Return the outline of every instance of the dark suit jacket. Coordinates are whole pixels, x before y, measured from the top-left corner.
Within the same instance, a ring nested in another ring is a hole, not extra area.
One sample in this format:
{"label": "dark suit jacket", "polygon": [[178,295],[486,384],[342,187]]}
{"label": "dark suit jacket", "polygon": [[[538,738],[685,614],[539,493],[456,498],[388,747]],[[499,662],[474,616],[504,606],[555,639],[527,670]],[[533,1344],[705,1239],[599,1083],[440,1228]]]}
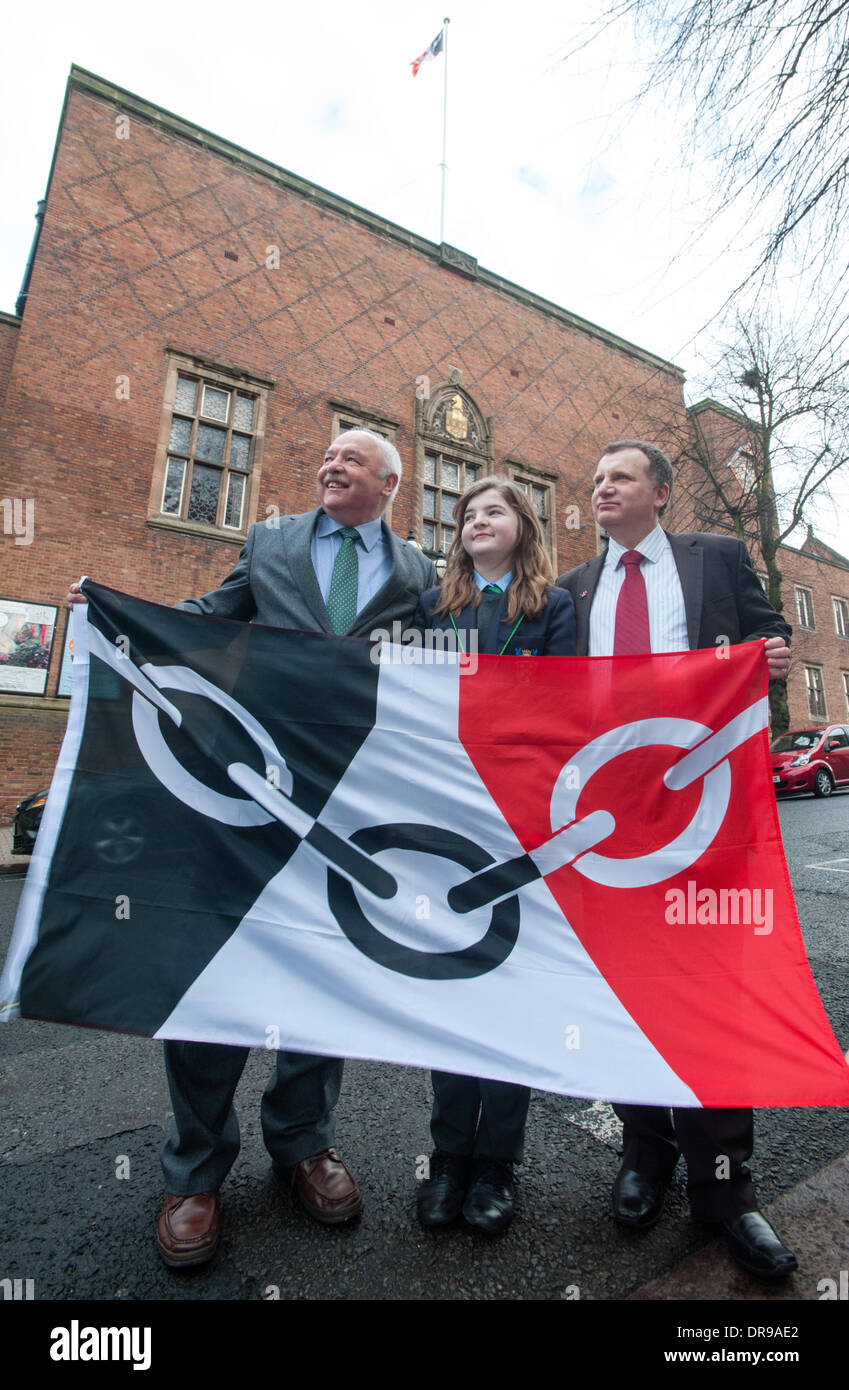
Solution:
{"label": "dark suit jacket", "polygon": [[[545,608],[540,617],[532,620],[525,617],[511,639],[512,623],[506,622],[507,595],[503,595],[496,610],[496,620],[491,625],[486,642],[479,650],[484,653],[497,655],[510,637],[505,655],[575,655],[575,615],[571,597],[560,589],[550,587]],[[452,629],[450,617],[433,617],[440,591],[438,587],[429,589],[421,596],[412,625],[422,631],[436,628],[444,630]],[[455,619],[465,650],[469,650],[468,631],[477,629],[478,609],[469,604]]]}
{"label": "dark suit jacket", "polygon": [[[724,636],[733,644],[749,640],[779,636],[789,643],[792,630],[771,606],[753,569],[745,546],[735,538],[703,533],[667,534],[680,578],[684,599],[690,649],[714,648],[719,638]],[[571,593],[576,607],[578,655],[588,654],[590,609],[605,557],[601,554],[559,577],[557,585]]]}
{"label": "dark suit jacket", "polygon": [[[310,551],[312,537],[321,509],[309,513],[281,517],[252,525],[236,566],[217,589],[198,599],[185,600],[179,607],[204,614],[296,630],[334,633],[316,577]],[[415,610],[420,593],[435,582],[435,566],[417,548],[399,540],[383,522],[383,531],[388,540],[393,562],[391,576],[358,614],[346,636],[368,637],[375,624],[408,623]]]}

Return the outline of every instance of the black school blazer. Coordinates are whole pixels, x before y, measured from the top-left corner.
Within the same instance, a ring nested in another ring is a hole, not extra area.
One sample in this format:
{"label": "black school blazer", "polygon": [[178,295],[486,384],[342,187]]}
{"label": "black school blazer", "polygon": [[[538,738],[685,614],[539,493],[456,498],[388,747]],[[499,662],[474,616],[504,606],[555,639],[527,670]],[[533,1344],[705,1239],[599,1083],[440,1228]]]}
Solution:
{"label": "black school blazer", "polygon": [[[545,608],[540,616],[532,620],[525,616],[511,638],[513,624],[506,621],[507,594],[503,594],[496,611],[496,620],[491,624],[487,642],[479,651],[489,654],[498,654],[510,638],[504,654],[514,656],[574,656],[576,652],[576,632],[574,603],[571,594],[565,590],[552,587],[548,590]],[[434,587],[421,594],[412,626],[423,632],[432,629],[453,630],[450,616],[435,617],[434,612],[439,600],[440,588]],[[469,649],[468,632],[477,629],[478,608],[470,603],[454,618],[465,650]]]}

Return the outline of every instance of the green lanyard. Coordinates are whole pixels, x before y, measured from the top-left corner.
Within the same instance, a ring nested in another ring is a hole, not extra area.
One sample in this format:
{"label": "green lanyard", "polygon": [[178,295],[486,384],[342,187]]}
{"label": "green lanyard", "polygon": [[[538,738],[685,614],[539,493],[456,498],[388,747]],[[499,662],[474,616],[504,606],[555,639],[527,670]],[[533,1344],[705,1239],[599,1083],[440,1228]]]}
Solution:
{"label": "green lanyard", "polygon": [[[507,647],[524,619],[524,613],[520,615],[503,646],[497,654],[503,655]],[[449,615],[452,626],[454,629],[461,654],[466,655],[465,650],[453,615]]]}

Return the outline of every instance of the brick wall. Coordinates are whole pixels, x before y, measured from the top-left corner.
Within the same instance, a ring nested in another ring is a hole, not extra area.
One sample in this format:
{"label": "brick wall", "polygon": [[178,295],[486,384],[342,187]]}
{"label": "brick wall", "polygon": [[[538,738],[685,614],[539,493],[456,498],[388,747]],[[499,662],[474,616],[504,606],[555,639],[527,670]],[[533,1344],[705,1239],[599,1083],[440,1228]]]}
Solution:
{"label": "brick wall", "polygon": [[[793,656],[788,683],[792,727],[801,727],[811,721],[805,677],[805,665],[821,666],[823,670],[827,722],[845,722],[849,720],[849,710],[843,689],[842,672],[849,672],[849,639],[837,635],[833,610],[832,595],[849,601],[849,565],[840,565],[799,550],[783,547],[780,553],[780,564],[784,577],[785,614],[793,626]],[[805,629],[800,624],[796,607],[795,590],[797,584],[809,588],[813,601],[814,630]]]}
{"label": "brick wall", "polygon": [[[170,348],[207,357],[275,381],[269,396],[261,486],[254,515],[312,508],[315,470],[330,436],[333,398],[400,421],[396,438],[407,472],[391,518],[395,531],[405,537],[411,524],[416,380],[444,381],[454,368],[485,419],[492,416],[495,469],[511,461],[557,474],[555,533],[560,570],[594,554],[596,540],[589,504],[590,478],[604,442],[652,427],[642,402],[662,398],[685,419],[679,374],[658,360],[511,288],[462,275],[440,263],[438,251],[362,215],[324,205],[309,185],[293,189],[244,158],[183,139],[161,121],[131,115],[122,127],[124,105],[71,83],[0,433],[9,494],[35,499],[35,539],[29,547],[4,548],[1,595],[59,604],[70,580],[85,572],[110,585],[167,603],[214,587],[236,560],[239,544],[152,527],[146,519]],[[0,712],[0,754],[9,779],[0,796],[0,815],[44,778],[53,762],[57,711],[29,700],[26,716],[12,718],[7,701]],[[43,759],[15,755],[24,723],[44,742]],[[46,693],[55,693],[62,645],[57,640]],[[568,505],[580,507],[580,529],[565,524]],[[279,247],[280,268],[266,268],[268,247]],[[128,377],[129,400],[116,396],[117,378]]]}
{"label": "brick wall", "polygon": [[19,336],[20,321],[9,315],[0,315],[0,413],[2,411]]}
{"label": "brick wall", "polygon": [[4,822],[9,822],[17,802],[49,785],[65,729],[68,700],[51,700],[44,706],[22,696],[13,703],[11,697],[4,697],[0,703],[0,725],[3,735],[0,751],[2,774]]}

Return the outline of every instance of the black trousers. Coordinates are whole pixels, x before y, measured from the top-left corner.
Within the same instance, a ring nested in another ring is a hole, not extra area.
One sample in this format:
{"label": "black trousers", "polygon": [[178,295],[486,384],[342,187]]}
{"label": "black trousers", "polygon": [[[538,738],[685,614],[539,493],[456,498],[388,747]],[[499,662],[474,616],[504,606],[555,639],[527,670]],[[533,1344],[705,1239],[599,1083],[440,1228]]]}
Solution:
{"label": "black trousers", "polygon": [[513,1084],[433,1071],[431,1075],[434,1093],[431,1132],[436,1148],[452,1154],[468,1157],[488,1156],[511,1162],[521,1163],[523,1156],[525,1127],[531,1093],[529,1088]]}
{"label": "black trousers", "polygon": [[681,1153],[685,1158],[688,1174],[688,1193],[693,1217],[706,1221],[722,1221],[755,1209],[757,1204],[747,1161],[751,1157],[754,1137],[753,1112],[749,1109],[717,1109],[677,1108],[672,1111],[658,1107],[617,1105],[613,1108],[623,1123],[623,1166],[631,1168],[651,1179],[669,1181]]}

